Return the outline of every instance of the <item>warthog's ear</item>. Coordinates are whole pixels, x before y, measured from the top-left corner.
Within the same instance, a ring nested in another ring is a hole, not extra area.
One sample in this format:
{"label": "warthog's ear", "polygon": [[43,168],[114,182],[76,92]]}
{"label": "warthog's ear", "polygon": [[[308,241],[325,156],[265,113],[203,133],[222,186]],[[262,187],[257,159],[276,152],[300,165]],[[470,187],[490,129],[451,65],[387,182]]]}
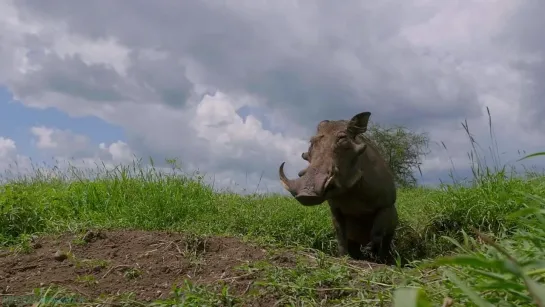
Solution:
{"label": "warthog's ear", "polygon": [[348,132],[349,137],[354,138],[359,134],[365,133],[367,130],[368,121],[371,114],[370,112],[363,112],[356,115],[349,121],[347,129],[347,134]]}

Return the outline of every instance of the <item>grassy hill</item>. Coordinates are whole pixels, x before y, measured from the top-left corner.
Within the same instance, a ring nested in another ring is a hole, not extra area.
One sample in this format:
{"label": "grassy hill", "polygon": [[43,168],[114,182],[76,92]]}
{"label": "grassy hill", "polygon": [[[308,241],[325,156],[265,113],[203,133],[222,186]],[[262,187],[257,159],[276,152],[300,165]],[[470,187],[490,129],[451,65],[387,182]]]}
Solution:
{"label": "grassy hill", "polygon": [[[503,171],[481,173],[471,185],[454,184],[437,189],[421,188],[399,190],[398,204],[401,223],[394,243],[401,259],[412,261],[410,265],[386,267],[334,257],[336,245],[328,206],[304,207],[291,198],[277,195],[260,195],[242,196],[231,193],[216,193],[198,177],[163,172],[136,164],[109,170],[100,167],[92,172],[73,168],[49,173],[37,170],[34,174],[12,180],[0,187],[0,241],[3,246],[0,268],[0,286],[7,287],[0,298],[13,302],[31,298],[24,292],[36,288],[33,298],[41,298],[43,302],[58,302],[61,296],[66,302],[84,299],[89,305],[116,301],[119,305],[149,304],[153,300],[156,307],[184,302],[188,306],[268,306],[273,304],[299,306],[389,306],[394,295],[400,295],[397,306],[413,306],[421,288],[434,306],[439,306],[445,297],[451,297],[457,306],[471,306],[482,296],[499,306],[499,300],[509,301],[512,306],[532,306],[532,295],[543,296],[542,285],[537,283],[543,278],[543,225],[537,217],[511,216],[522,208],[528,214],[545,205],[545,177],[539,174],[521,177],[509,176]],[[517,271],[516,265],[492,247],[489,237],[499,241],[508,254],[518,259],[539,261],[518,264],[527,268]],[[182,263],[177,274],[162,273],[156,270],[165,259],[180,259],[170,263],[168,270]],[[457,260],[459,264],[472,265],[478,269],[450,265],[440,256],[471,255]],[[115,244],[116,255],[104,254],[106,238]],[[158,279],[168,284],[159,291],[145,281]],[[155,238],[146,245],[139,241],[144,230]],[[142,267],[143,259],[154,253],[164,255]],[[55,282],[39,277],[49,273],[53,276],[70,276]],[[55,251],[67,254],[65,261],[50,259]],[[522,273],[531,275],[533,282],[509,276]],[[134,293],[103,293],[113,289]],[[471,227],[489,235],[476,236]],[[38,275],[27,275],[29,270],[38,270]],[[42,284],[32,285],[33,278]],[[445,263],[432,263],[441,258]],[[68,272],[67,265],[75,271]]]}

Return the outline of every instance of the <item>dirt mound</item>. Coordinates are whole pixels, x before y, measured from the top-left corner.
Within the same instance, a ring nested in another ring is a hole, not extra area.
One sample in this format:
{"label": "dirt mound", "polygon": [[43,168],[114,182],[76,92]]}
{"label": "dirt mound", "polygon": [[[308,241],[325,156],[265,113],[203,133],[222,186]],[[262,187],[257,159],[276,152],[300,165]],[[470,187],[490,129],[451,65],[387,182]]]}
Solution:
{"label": "dirt mound", "polygon": [[35,288],[57,285],[91,299],[101,296],[118,295],[122,293],[133,292],[137,300],[146,301],[168,297],[174,283],[180,286],[185,278],[195,283],[212,284],[219,281],[229,281],[229,291],[242,293],[248,289],[250,280],[244,278],[244,273],[236,270],[237,266],[267,258],[266,252],[260,248],[242,242],[233,238],[200,238],[176,233],[162,232],[128,231],[113,231],[89,232],[84,235],[65,234],[57,237],[49,236],[35,239],[33,243],[33,249],[28,253],[3,253],[0,257],[0,292],[4,298],[14,295],[24,295]]}

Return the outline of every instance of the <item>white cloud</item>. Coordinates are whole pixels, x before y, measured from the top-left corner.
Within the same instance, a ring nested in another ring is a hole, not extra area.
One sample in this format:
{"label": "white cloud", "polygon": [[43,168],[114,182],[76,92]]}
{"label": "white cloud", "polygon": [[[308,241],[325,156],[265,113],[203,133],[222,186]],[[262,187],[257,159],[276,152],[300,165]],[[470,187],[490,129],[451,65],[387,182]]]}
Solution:
{"label": "white cloud", "polygon": [[62,130],[50,128],[42,126],[36,126],[31,128],[31,133],[39,139],[36,144],[37,148],[45,150],[54,150],[62,153],[73,152],[86,149],[90,140],[85,136],[75,134],[68,130]]}
{"label": "white cloud", "polygon": [[72,132],[73,131],[41,126],[36,126],[31,128],[31,133],[36,137],[35,146],[43,152],[53,154],[56,159],[64,160],[85,161],[93,161],[97,162],[102,161],[108,164],[130,163],[134,161],[135,157],[133,151],[125,142],[119,141],[109,144],[101,143],[97,146],[93,144],[90,139],[86,136]]}
{"label": "white cloud", "polygon": [[[88,137],[66,130],[41,126],[31,127],[31,132],[35,137],[34,145],[44,153],[54,154],[55,166],[61,170],[65,170],[71,166],[84,168],[88,171],[93,169],[97,165],[111,169],[120,164],[127,164],[136,163],[138,158],[128,144],[122,141],[117,141],[110,144],[102,143],[95,146]],[[226,189],[242,193],[265,192],[274,192],[279,191],[276,186],[276,181],[265,178],[261,178],[262,174],[256,173],[241,174],[240,172],[222,171],[213,174],[209,174],[200,170],[201,174],[205,175],[205,182],[212,185],[217,189],[222,190]],[[10,139],[0,140],[0,157],[4,156],[4,152],[9,152],[8,156],[14,156],[15,150],[14,142]],[[231,122],[230,126],[246,125],[240,121],[234,120],[235,112],[231,110],[226,118]],[[190,164],[184,170],[185,174],[192,175],[199,169]],[[171,172],[169,168],[160,166],[155,169],[164,172]],[[220,97],[216,103],[229,103],[224,97]],[[204,98],[213,104],[214,97]],[[213,137],[214,131],[204,138]],[[251,124],[249,128],[239,127],[243,130],[251,129]],[[265,138],[273,138],[265,133]],[[221,150],[221,148],[211,148],[211,150]],[[45,168],[42,172],[49,172]],[[234,160],[239,159],[234,156]],[[55,172],[50,172],[53,176]],[[238,152],[243,155],[247,154]],[[244,137],[244,130],[242,136]]]}
{"label": "white cloud", "polygon": [[100,150],[110,155],[113,162],[120,163],[126,163],[129,161],[134,159],[134,155],[128,144],[122,141],[118,141],[107,146],[104,142],[99,145]]}
{"label": "white cloud", "polygon": [[214,156],[226,156],[230,159],[244,161],[254,160],[260,163],[270,162],[272,166],[278,162],[273,159],[280,157],[289,157],[292,163],[297,163],[300,159],[300,155],[308,146],[308,142],[300,139],[282,135],[264,129],[261,122],[255,117],[251,115],[247,116],[245,120],[238,115],[232,101],[225,95],[219,92],[214,96],[205,96],[196,108],[195,115],[190,124],[197,133],[198,137],[205,139],[209,144]]}
{"label": "white cloud", "polygon": [[6,179],[11,178],[17,174],[25,174],[29,172],[31,168],[31,162],[27,156],[22,155],[18,153],[17,147],[15,141],[9,138],[4,137],[0,136],[0,181]]}
{"label": "white cloud", "polygon": [[[504,160],[513,160],[518,149],[534,150],[537,143],[543,145],[539,118],[530,114],[543,114],[545,107],[535,102],[543,100],[544,52],[524,36],[524,24],[542,18],[525,9],[529,4],[503,0],[471,0],[460,2],[403,0],[375,3],[348,0],[341,6],[319,0],[307,2],[275,1],[270,2],[242,1],[219,4],[212,1],[162,2],[135,1],[131,6],[115,1],[90,1],[86,2],[21,0],[0,2],[0,83],[8,87],[24,105],[39,108],[55,107],[73,116],[95,116],[124,129],[129,137],[126,143],[91,145],[87,137],[44,127],[35,127],[33,132],[38,139],[37,147],[56,154],[124,161],[135,152],[160,159],[178,157],[189,170],[200,169],[223,178],[222,183],[234,178],[245,181],[248,173],[255,182],[263,172],[263,181],[278,189],[277,166],[287,160],[287,173],[295,174],[305,164],[300,155],[319,120],[347,118],[361,111],[372,111],[376,123],[401,124],[429,133],[433,140],[446,142],[448,152],[437,146],[422,168],[429,176],[444,175],[452,160],[458,166],[467,167],[470,144],[460,124],[467,117],[471,131],[486,149],[488,138],[486,106],[491,108],[500,150],[509,151]],[[243,118],[236,112],[242,107],[258,107],[263,114],[251,114]],[[534,58],[535,68],[520,65],[529,58]]]}
{"label": "white cloud", "polygon": [[118,141],[110,144],[101,143],[97,146],[94,146],[87,137],[65,130],[41,126],[31,128],[31,133],[36,137],[35,146],[43,153],[52,153],[54,162],[49,165],[44,161],[33,161],[27,156],[19,153],[16,144],[12,139],[0,136],[0,181],[16,178],[20,176],[35,176],[38,168],[42,176],[71,175],[67,170],[70,166],[87,168],[87,170],[93,169],[98,165],[111,169],[120,164],[125,164],[135,162],[134,154],[128,145],[122,141]]}
{"label": "white cloud", "polygon": [[14,141],[8,138],[0,137],[0,156],[2,159],[8,157],[13,156],[16,151],[16,147]]}

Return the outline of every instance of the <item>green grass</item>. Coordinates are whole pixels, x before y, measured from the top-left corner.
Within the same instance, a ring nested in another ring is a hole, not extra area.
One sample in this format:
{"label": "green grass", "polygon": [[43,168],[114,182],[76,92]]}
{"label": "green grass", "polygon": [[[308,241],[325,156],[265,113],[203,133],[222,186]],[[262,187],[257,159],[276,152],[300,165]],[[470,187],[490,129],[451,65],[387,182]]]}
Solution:
{"label": "green grass", "polygon": [[[38,168],[30,175],[10,180],[0,187],[0,241],[3,246],[24,245],[30,235],[97,228],[134,228],[148,230],[175,230],[198,235],[235,235],[260,243],[271,249],[298,248],[316,261],[298,261],[296,267],[286,268],[264,263],[240,269],[256,273],[256,282],[264,291],[281,293],[281,303],[296,306],[319,305],[324,302],[346,306],[380,306],[396,297],[397,306],[438,306],[445,297],[452,297],[458,306],[531,306],[545,295],[545,291],[540,283],[545,275],[545,218],[540,215],[545,207],[545,175],[537,173],[518,175],[503,168],[490,168],[476,155],[471,154],[474,178],[469,184],[457,182],[436,188],[399,189],[397,204],[401,221],[395,241],[396,250],[402,258],[413,261],[410,266],[366,270],[351,266],[343,259],[332,257],[337,249],[328,206],[303,207],[290,197],[278,195],[252,195],[244,196],[226,192],[218,193],[204,183],[201,175],[186,175],[177,167],[168,172],[136,163],[111,170],[101,165],[91,169],[69,168],[63,171],[56,169],[47,172]],[[186,306],[231,305],[243,302],[244,298],[233,297],[227,288],[220,285],[207,287],[194,285],[188,282],[174,289],[172,298],[156,302],[156,306],[165,306],[185,302]],[[130,297],[117,302],[121,305],[136,304]],[[512,215],[521,210],[532,217]],[[40,293],[42,299],[51,294]]]}
{"label": "green grass", "polygon": [[[336,248],[328,205],[305,208],[289,197],[278,195],[255,195],[243,196],[232,193],[216,193],[197,178],[163,172],[152,168],[145,171],[136,164],[131,166],[119,167],[111,171],[104,168],[98,179],[80,179],[79,169],[71,169],[72,174],[61,176],[41,176],[27,177],[12,181],[0,187],[0,202],[2,206],[0,218],[0,241],[8,244],[17,241],[21,235],[42,232],[50,232],[98,227],[138,228],[147,230],[170,229],[200,234],[227,235],[244,235],[269,243],[275,243],[287,246],[295,245],[318,249],[331,254]],[[508,217],[508,213],[521,209],[529,201],[523,193],[545,195],[545,180],[536,177],[530,185],[524,178],[508,178],[497,175],[478,187],[448,186],[442,189],[417,188],[399,191],[398,205],[401,222],[396,242],[397,250],[405,257],[412,259],[441,255],[453,247],[439,237],[446,235],[460,238],[460,230],[472,226],[495,233],[510,231],[517,226],[517,221]]]}
{"label": "green grass", "polygon": [[[34,176],[28,176],[10,181],[0,187],[0,240],[4,246],[22,242],[32,234],[82,230],[90,227],[133,228],[149,230],[170,229],[202,235],[228,235],[243,236],[251,240],[277,247],[302,247],[328,256],[334,253],[336,248],[328,206],[303,207],[291,198],[278,195],[257,195],[243,196],[231,193],[219,193],[202,183],[202,177],[192,177],[175,172],[163,172],[153,168],[146,168],[136,164],[129,166],[120,166],[113,170],[103,168],[94,170],[95,180],[89,179],[89,172],[74,168],[54,174],[37,171]],[[424,260],[458,252],[456,245],[442,236],[448,236],[458,240],[463,239],[463,232],[473,227],[500,237],[511,238],[523,229],[519,218],[510,216],[514,212],[540,203],[526,195],[545,196],[545,179],[538,176],[531,178],[508,177],[503,173],[494,173],[472,186],[452,185],[437,189],[424,188],[400,190],[398,204],[401,223],[395,242],[397,253],[410,260]],[[262,286],[285,294],[285,303],[297,304],[317,302],[323,295],[314,291],[318,284],[326,283],[331,288],[345,289],[339,303],[364,302],[371,305],[391,299],[393,290],[403,285],[423,287],[435,301],[449,295],[468,304],[462,293],[457,293],[453,284],[444,282],[443,270],[435,268],[391,268],[370,272],[344,267],[340,258],[328,257],[333,264],[312,267],[305,263],[295,268],[263,267]],[[215,293],[191,288],[194,302],[207,297],[217,298]]]}

